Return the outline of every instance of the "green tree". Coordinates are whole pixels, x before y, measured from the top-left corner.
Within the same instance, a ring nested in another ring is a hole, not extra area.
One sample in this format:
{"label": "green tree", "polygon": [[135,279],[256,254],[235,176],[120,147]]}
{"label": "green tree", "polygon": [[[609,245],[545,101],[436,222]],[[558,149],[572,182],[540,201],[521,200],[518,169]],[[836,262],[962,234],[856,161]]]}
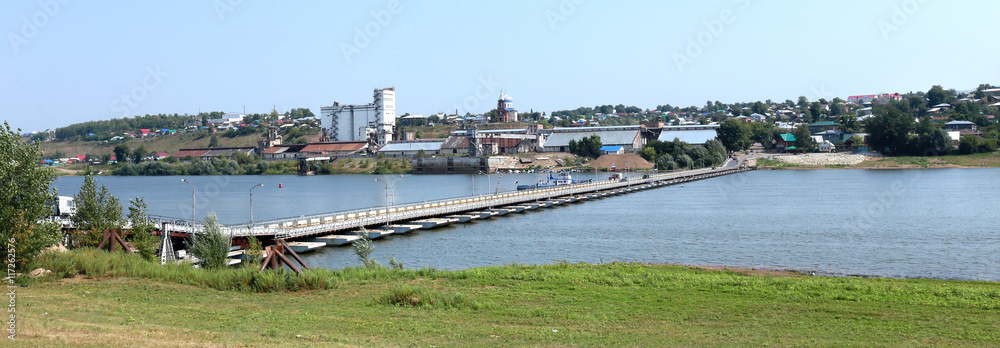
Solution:
{"label": "green tree", "polygon": [[688,152],[693,164],[699,168],[708,165],[709,167],[712,163],[712,156],[708,150],[703,146],[699,145],[694,147]]}
{"label": "green tree", "polygon": [[841,130],[847,133],[857,133],[862,131],[860,124],[857,120],[857,116],[849,114],[844,114],[837,118],[838,122],[841,126]]}
{"label": "green tree", "polygon": [[87,175],[77,195],[74,196],[76,207],[76,214],[71,218],[77,229],[77,233],[74,237],[81,247],[96,247],[103,236],[104,230],[121,228],[122,208],[118,199],[111,195],[106,186],[102,185],[98,188],[94,179],[91,175]]}
{"label": "green tree", "polygon": [[875,110],[874,117],[867,119],[866,125],[866,129],[869,134],[868,142],[873,151],[877,151],[894,156],[904,154],[909,135],[914,127],[914,120],[911,116],[904,114],[895,108],[887,107],[882,107]]}
{"label": "green tree", "polygon": [[[37,144],[31,145],[24,143],[20,136],[20,128],[15,133],[5,121],[0,131],[0,180],[3,184],[0,189],[0,248],[3,252],[5,264],[17,271],[26,271],[41,250],[56,243],[61,235],[60,225],[52,222],[43,222],[52,212],[52,203],[57,199],[57,192],[51,188],[56,176],[51,169],[38,166],[35,162],[42,157],[42,153]],[[10,245],[15,246],[16,250],[7,250]]]}
{"label": "green tree", "polygon": [[927,103],[932,106],[937,105],[943,103],[947,100],[947,92],[939,85],[935,85],[926,93]]}
{"label": "green tree", "polygon": [[259,269],[261,265],[263,258],[263,248],[262,244],[254,235],[250,235],[247,240],[248,245],[244,253],[246,260],[245,266],[254,269]]}
{"label": "green tree", "polygon": [[150,155],[150,153],[144,148],[145,147],[141,145],[133,151],[132,155],[132,159],[134,163],[139,163],[146,157]]}
{"label": "green tree", "polygon": [[219,147],[220,145],[220,143],[218,139],[215,135],[212,135],[209,142],[208,147],[212,148],[213,147]]}
{"label": "green tree", "polygon": [[773,126],[769,124],[765,123],[757,122],[752,122],[748,124],[751,131],[751,145],[753,142],[757,142],[763,145],[772,140],[767,136],[772,133]]}
{"label": "green tree", "polygon": [[800,96],[798,99],[798,103],[797,104],[800,109],[804,111],[808,108],[809,101],[807,100],[809,99],[804,96]]}
{"label": "green tree", "polygon": [[645,145],[641,151],[639,151],[639,155],[644,159],[651,162],[656,162],[658,158],[658,155],[655,149],[647,143],[647,147]]}
{"label": "green tree", "polygon": [[810,103],[808,112],[811,116],[810,117],[811,122],[816,122],[820,117],[822,113],[821,106],[820,102],[813,102],[811,103]]}
{"label": "green tree", "polygon": [[797,128],[793,133],[796,139],[795,141],[795,145],[798,150],[805,152],[814,150],[818,147],[816,141],[812,137],[806,125],[802,125]]}
{"label": "green tree", "polygon": [[202,233],[196,234],[189,244],[189,249],[193,255],[202,261],[202,267],[209,269],[223,268],[226,264],[226,258],[232,243],[230,238],[221,232],[221,227],[218,223],[215,213],[208,213],[204,220]]}
{"label": "green tree", "polygon": [[932,156],[947,155],[953,149],[953,142],[947,131],[937,128],[918,136],[920,146],[921,148],[915,150],[913,155]]}
{"label": "green tree", "polygon": [[144,259],[150,261],[155,259],[157,250],[161,240],[151,233],[155,227],[153,221],[148,218],[147,211],[147,205],[141,197],[130,201],[129,211],[127,218],[131,223],[129,241],[133,247],[137,249],[140,256]]}
{"label": "green tree", "polygon": [[732,118],[723,122],[717,130],[717,139],[720,140],[727,150],[732,152],[747,150],[751,144],[751,140],[752,132],[749,126],[744,122],[738,119]]}
{"label": "green tree", "polygon": [[125,144],[119,144],[115,146],[113,151],[116,157],[116,161],[119,163],[126,163],[127,159],[131,153],[129,146]]}
{"label": "green tree", "polygon": [[664,154],[659,156],[656,162],[656,168],[660,170],[677,170],[677,164],[674,160],[673,156],[669,154]]}
{"label": "green tree", "polygon": [[600,137],[593,133],[591,136],[585,137],[579,141],[571,140],[569,144],[569,149],[570,153],[583,157],[592,158],[596,158],[600,156],[600,149],[602,145]]}
{"label": "green tree", "polygon": [[366,268],[371,269],[375,269],[382,268],[381,264],[376,260],[370,257],[370,254],[375,250],[371,240],[368,238],[366,229],[363,226],[357,233],[359,238],[352,243],[352,247],[356,255]]}
{"label": "green tree", "polygon": [[681,154],[683,155],[676,156],[675,159],[678,168],[682,169],[686,169],[691,168],[693,164],[693,160],[690,156],[686,154]]}
{"label": "green tree", "polygon": [[859,135],[856,134],[846,141],[844,143],[849,142],[853,145],[851,146],[859,147],[863,145],[864,143],[863,138]]}

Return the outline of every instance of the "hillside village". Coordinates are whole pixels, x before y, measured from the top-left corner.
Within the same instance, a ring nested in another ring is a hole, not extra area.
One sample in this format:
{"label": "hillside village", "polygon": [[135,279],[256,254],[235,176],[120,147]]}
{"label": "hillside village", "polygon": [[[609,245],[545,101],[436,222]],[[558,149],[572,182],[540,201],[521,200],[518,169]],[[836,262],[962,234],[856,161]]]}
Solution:
{"label": "hillside village", "polygon": [[[922,147],[946,135],[948,144],[934,145],[945,152],[956,151],[962,153],[991,152],[997,150],[1000,88],[985,84],[974,90],[960,92],[935,86],[926,92],[869,94],[811,101],[805,97],[782,102],[766,101],[728,104],[708,101],[703,107],[660,105],[650,110],[626,105],[607,105],[551,112],[518,112],[509,94],[501,93],[495,109],[480,115],[437,114],[428,116],[405,114],[396,118],[394,102],[395,88],[376,89],[374,103],[354,105],[336,103],[322,107],[318,117],[308,109],[297,109],[281,114],[204,113],[197,115],[148,115],[127,119],[88,122],[51,130],[22,134],[27,141],[42,143],[47,157],[39,160],[39,165],[58,166],[75,164],[112,165],[122,162],[186,162],[243,157],[269,162],[296,161],[305,173],[320,163],[349,158],[393,158],[431,163],[433,158],[507,156],[516,160],[497,160],[490,170],[534,167],[536,159],[561,158],[544,163],[546,167],[580,165],[587,159],[573,158],[577,163],[565,163],[560,159],[579,154],[572,147],[595,134],[600,139],[599,155],[637,153],[661,170],[658,152],[647,150],[650,144],[679,141],[697,147],[713,139],[721,139],[730,152],[745,150],[756,143],[755,151],[779,153],[871,151],[891,155],[902,154],[903,144],[885,144],[883,134],[874,139],[866,127],[880,115],[893,113],[912,120],[900,125],[905,134],[894,142],[915,142],[909,147]],[[740,146],[718,136],[726,124],[745,124],[751,142]],[[86,150],[67,144],[87,144]]]}

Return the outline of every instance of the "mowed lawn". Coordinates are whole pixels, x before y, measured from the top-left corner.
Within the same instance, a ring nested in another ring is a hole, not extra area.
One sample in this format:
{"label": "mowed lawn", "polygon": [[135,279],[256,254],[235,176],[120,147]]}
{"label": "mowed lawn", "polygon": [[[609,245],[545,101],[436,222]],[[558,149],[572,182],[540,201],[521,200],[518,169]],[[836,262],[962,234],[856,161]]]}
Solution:
{"label": "mowed lawn", "polygon": [[1000,346],[1000,283],[953,281],[770,276],[672,266],[615,263],[602,265],[572,264],[491,267],[459,271],[437,271],[430,278],[415,271],[392,271],[393,277],[366,276],[338,280],[332,289],[263,293],[221,290],[139,277],[78,277],[37,282],[17,291],[17,344],[28,346],[272,346],[276,345],[359,346],[685,346],[725,345],[754,346],[833,346],[856,345],[923,346],[927,345]]}

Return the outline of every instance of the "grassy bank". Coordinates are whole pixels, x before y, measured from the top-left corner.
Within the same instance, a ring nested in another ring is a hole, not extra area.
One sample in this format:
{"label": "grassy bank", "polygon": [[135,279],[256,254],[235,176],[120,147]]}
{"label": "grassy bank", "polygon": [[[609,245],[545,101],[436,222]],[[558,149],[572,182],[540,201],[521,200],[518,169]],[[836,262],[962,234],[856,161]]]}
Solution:
{"label": "grassy bank", "polygon": [[[129,139],[124,143],[134,150],[142,145],[147,151],[173,153],[182,148],[193,148],[208,147],[212,134],[206,133],[196,133],[192,134],[180,134],[133,139]],[[55,141],[41,142],[40,147],[47,154],[52,154],[60,150],[68,156],[87,155],[112,155],[116,143],[106,143],[101,141],[67,140],[65,141]],[[242,147],[255,146],[263,137],[263,133],[248,134],[231,138],[219,134],[215,134],[220,143],[219,147]]]}
{"label": "grassy bank", "polygon": [[909,156],[870,158],[860,163],[851,165],[840,164],[830,165],[807,165],[793,164],[767,158],[757,158],[757,167],[764,169],[909,169],[932,168],[1000,168],[1000,152],[964,155],[932,156],[927,157]]}
{"label": "grassy bank", "polygon": [[1000,167],[1000,153],[983,153],[981,154],[940,156],[924,157],[904,156],[896,157],[874,158],[853,166],[847,167],[860,168],[870,168],[874,169],[889,168],[980,168],[984,167],[995,168]]}
{"label": "grassy bank", "polygon": [[167,267],[165,272],[126,256],[90,251],[46,257],[42,266],[54,270],[52,277],[18,289],[18,341],[26,345],[259,345],[436,346],[499,345],[595,345],[600,346],[807,345],[811,346],[874,345],[947,345],[988,346],[1000,344],[1000,284],[986,282],[769,276],[675,266],[613,263],[602,265],[576,264],[490,267],[459,271],[417,270],[367,270],[315,271],[305,276],[277,273],[288,285],[292,278],[316,278],[294,291],[258,292],[263,289],[227,286],[245,281],[239,270],[210,272],[179,266]]}
{"label": "grassy bank", "polygon": [[[230,165],[212,165],[215,170],[206,170],[204,166],[198,166],[198,171],[192,170],[193,164],[186,162],[172,163],[162,162],[145,162],[138,164],[90,165],[82,163],[52,167],[58,176],[84,175],[89,171],[94,175],[152,176],[159,175],[294,175],[298,173],[298,161],[269,161],[262,167],[256,162],[242,164],[234,163]],[[319,175],[340,174],[406,174],[413,170],[409,159],[401,158],[346,158],[327,162],[310,162],[310,170]],[[133,169],[127,171],[118,169],[126,166]],[[214,161],[201,161],[207,163],[222,163]]]}

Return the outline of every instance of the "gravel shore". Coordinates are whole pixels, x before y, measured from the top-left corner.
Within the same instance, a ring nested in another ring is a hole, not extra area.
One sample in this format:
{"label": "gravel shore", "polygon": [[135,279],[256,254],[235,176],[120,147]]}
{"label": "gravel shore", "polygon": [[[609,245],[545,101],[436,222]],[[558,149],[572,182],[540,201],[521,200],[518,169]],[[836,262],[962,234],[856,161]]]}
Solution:
{"label": "gravel shore", "polygon": [[865,161],[869,157],[859,154],[824,153],[823,153],[809,153],[811,154],[789,155],[775,155],[763,157],[787,163],[801,165],[813,165],[817,166],[832,165],[855,165]]}

